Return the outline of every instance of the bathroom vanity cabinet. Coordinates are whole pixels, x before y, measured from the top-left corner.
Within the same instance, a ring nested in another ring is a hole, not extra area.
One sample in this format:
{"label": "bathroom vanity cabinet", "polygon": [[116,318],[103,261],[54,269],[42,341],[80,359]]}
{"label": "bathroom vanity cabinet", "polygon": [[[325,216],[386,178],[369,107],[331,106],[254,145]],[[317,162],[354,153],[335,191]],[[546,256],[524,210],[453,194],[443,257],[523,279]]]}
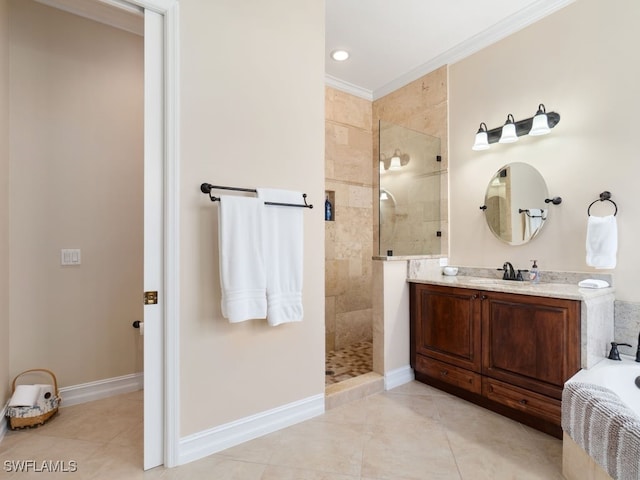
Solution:
{"label": "bathroom vanity cabinet", "polygon": [[553,435],[561,437],[561,396],[564,382],[580,369],[580,301],[419,283],[410,283],[411,340],[411,365],[418,380],[449,392]]}

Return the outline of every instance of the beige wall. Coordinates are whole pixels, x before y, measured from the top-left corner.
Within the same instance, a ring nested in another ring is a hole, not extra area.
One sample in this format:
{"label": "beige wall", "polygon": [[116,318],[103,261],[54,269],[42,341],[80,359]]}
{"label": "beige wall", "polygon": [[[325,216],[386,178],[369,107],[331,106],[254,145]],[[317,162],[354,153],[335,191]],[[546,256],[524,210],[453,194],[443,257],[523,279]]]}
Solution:
{"label": "beige wall", "polygon": [[3,408],[10,395],[9,346],[9,307],[8,303],[9,287],[9,237],[8,220],[9,210],[9,144],[8,140],[9,126],[9,11],[8,0],[0,0],[0,343],[0,408]]}
{"label": "beige wall", "polygon": [[373,249],[371,235],[373,224],[373,181],[371,168],[372,102],[328,87],[325,94],[325,188],[333,199],[334,221],[325,221],[325,296],[326,346],[327,350],[340,349],[357,342],[372,341],[372,261]]}
{"label": "beige wall", "polygon": [[[141,293],[142,289],[143,42],[142,38],[29,1],[11,0],[11,58],[10,153],[11,157],[10,282],[10,343],[12,376],[25,369],[36,367],[49,368],[56,373],[61,387],[138,372],[142,369],[141,338],[130,324],[142,315]],[[81,248],[82,265],[71,267],[59,265],[61,248]]]}
{"label": "beige wall", "polygon": [[[604,4],[597,0],[580,0],[522,31],[451,66],[449,73],[451,211],[451,263],[460,265],[498,267],[508,259],[518,268],[530,268],[530,259],[536,258],[541,270],[595,271],[585,264],[585,241],[588,205],[604,190],[610,190],[619,208],[618,217],[619,240],[618,265],[614,272],[617,300],[640,301],[640,285],[637,281],[640,255],[636,240],[640,234],[640,205],[637,186],[640,170],[635,129],[640,105],[638,90],[640,63],[635,60],[640,39],[640,3],[634,0],[618,0]],[[509,247],[495,238],[486,226],[483,213],[479,210],[488,181],[501,166],[514,161],[529,163],[539,170],[546,180],[550,195],[563,197],[562,205],[550,207],[549,219],[540,235],[529,244],[519,247]],[[479,123],[483,121],[491,128],[502,125],[510,112],[517,120],[532,116],[540,102],[561,114],[561,120],[549,136],[525,137],[513,145],[494,145],[485,152],[473,152],[471,148]],[[614,211],[599,203],[591,213],[604,215]]]}
{"label": "beige wall", "polygon": [[372,138],[373,146],[372,166],[374,185],[373,211],[374,225],[373,233],[375,250],[379,246],[379,203],[378,198],[379,176],[379,122],[382,120],[439,138],[440,140],[442,160],[441,168],[444,172],[441,178],[441,200],[442,254],[447,254],[448,237],[447,208],[448,176],[446,172],[448,168],[448,126],[447,79],[447,67],[442,67],[373,102],[373,134]]}
{"label": "beige wall", "polygon": [[[232,0],[215,1],[180,0],[181,130],[180,264],[181,268],[180,326],[181,437],[257,413],[324,393],[324,121],[324,4],[322,0],[286,0],[239,2]],[[242,187],[266,186],[304,191],[315,208],[304,211],[304,321],[270,328],[263,319],[231,324],[221,316],[217,234],[217,206],[198,190],[201,182]]]}

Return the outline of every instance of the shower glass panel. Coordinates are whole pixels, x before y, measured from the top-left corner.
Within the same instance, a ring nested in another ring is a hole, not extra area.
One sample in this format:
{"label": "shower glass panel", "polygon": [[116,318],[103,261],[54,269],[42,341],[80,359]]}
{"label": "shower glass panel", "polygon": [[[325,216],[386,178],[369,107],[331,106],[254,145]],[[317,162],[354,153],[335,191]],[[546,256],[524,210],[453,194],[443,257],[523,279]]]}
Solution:
{"label": "shower glass panel", "polygon": [[436,255],[441,253],[441,178],[443,171],[440,156],[440,139],[435,137],[384,121],[380,121],[379,138],[380,163],[379,200],[380,204],[379,233],[379,254],[385,256],[391,251],[393,255]]}

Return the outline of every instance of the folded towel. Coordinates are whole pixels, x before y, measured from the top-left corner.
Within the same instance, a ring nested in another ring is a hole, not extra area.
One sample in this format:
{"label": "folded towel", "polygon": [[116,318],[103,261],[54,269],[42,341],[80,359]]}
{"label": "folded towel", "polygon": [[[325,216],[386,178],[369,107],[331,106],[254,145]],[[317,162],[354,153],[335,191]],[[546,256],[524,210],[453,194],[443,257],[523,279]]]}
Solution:
{"label": "folded towel", "polygon": [[[266,205],[264,213],[265,223],[264,227],[265,237],[265,258],[267,277],[267,319],[269,324],[273,326],[284,323],[301,321],[303,317],[302,292],[303,274],[303,209],[295,207],[277,206]],[[258,197],[261,201],[296,204],[301,204],[303,200],[301,192],[262,188],[257,188]]]}
{"label": "folded towel", "polygon": [[222,295],[221,304],[223,316],[233,323],[259,318],[266,318],[267,311],[266,294],[266,274],[263,242],[264,234],[264,202],[254,197],[221,196],[219,212],[219,251],[220,275]]}
{"label": "folded towel", "polygon": [[616,265],[617,243],[617,228],[616,217],[613,215],[603,217],[589,216],[588,220],[586,242],[586,261],[587,265],[600,269],[613,269]]}

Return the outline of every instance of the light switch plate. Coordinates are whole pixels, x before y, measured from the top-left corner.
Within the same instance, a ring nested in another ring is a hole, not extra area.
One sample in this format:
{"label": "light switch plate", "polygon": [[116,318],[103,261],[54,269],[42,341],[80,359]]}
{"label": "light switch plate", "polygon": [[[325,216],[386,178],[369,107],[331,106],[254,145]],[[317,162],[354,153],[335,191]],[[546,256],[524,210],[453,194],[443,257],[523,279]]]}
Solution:
{"label": "light switch plate", "polygon": [[71,265],[75,266],[81,264],[81,249],[61,249],[61,265],[67,266]]}

